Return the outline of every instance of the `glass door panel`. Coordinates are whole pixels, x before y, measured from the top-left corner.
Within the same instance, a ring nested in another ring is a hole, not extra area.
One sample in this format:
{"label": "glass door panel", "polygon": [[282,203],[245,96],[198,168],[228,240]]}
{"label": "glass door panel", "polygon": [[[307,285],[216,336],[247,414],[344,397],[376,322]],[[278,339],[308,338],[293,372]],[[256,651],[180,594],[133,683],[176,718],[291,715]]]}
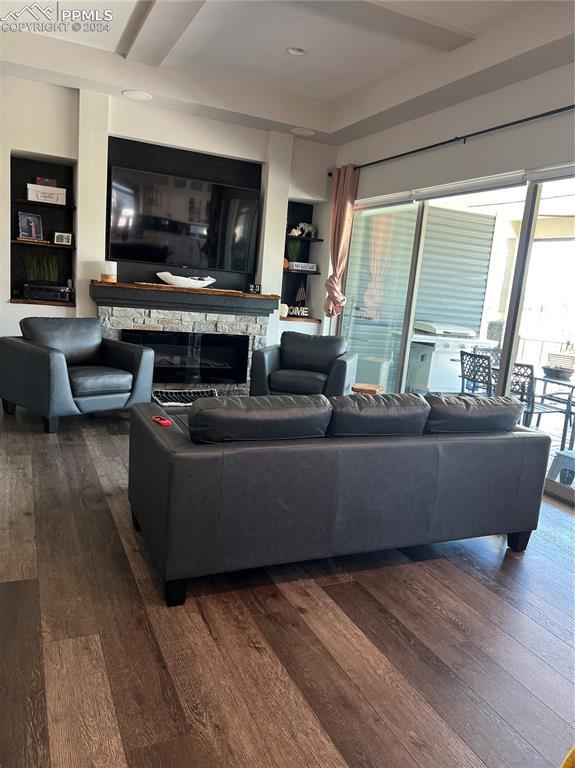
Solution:
{"label": "glass door panel", "polygon": [[495,378],[500,353],[527,187],[521,186],[436,199],[429,202],[427,222],[423,240],[420,273],[415,305],[413,331],[407,371],[406,390],[424,394],[428,392],[492,394],[492,374],[485,370],[486,360],[470,359],[478,364],[477,377],[463,380],[461,351],[488,357]]}
{"label": "glass door panel", "polygon": [[379,384],[385,392],[396,392],[401,339],[417,216],[418,204],[408,203],[379,209],[356,211],[354,218],[346,283],[347,300],[342,317],[340,332],[348,340],[348,350],[358,353],[357,382]]}
{"label": "glass door panel", "polygon": [[527,272],[511,390],[525,401],[525,424],[539,428],[551,436],[552,444],[546,489],[568,498],[575,484],[575,462],[573,416],[573,397],[575,393],[575,305],[573,300],[575,285],[575,179],[549,181],[543,184]]}

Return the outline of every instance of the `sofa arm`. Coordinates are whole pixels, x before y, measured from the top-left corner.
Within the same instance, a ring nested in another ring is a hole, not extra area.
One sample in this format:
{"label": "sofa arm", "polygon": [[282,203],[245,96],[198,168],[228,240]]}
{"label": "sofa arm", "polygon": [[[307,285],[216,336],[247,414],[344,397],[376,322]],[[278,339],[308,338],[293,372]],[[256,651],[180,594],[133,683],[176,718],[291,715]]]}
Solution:
{"label": "sofa arm", "polygon": [[127,408],[139,403],[148,403],[151,398],[154,364],[154,352],[152,348],[110,339],[103,339],[101,348],[103,361],[111,367],[126,370],[133,374],[133,384],[131,394],[125,406]]}
{"label": "sofa arm", "polygon": [[216,542],[218,533],[223,455],[222,445],[197,445],[190,441],[188,434],[175,423],[166,428],[152,421],[153,416],[166,416],[165,410],[155,404],[140,404],[131,411],[129,466],[129,498],[132,510],[154,561],[164,581],[186,578],[211,572],[210,565],[217,555]]}
{"label": "sofa arm", "polygon": [[350,352],[346,352],[335,360],[330,372],[325,388],[324,394],[327,396],[333,396],[349,394],[356,379],[358,357],[357,353]]}
{"label": "sofa arm", "polygon": [[250,395],[254,396],[270,394],[269,383],[269,376],[275,371],[280,369],[280,345],[274,345],[253,351],[250,379]]}
{"label": "sofa arm", "polygon": [[3,399],[39,414],[46,418],[56,418],[69,415],[77,415],[79,411],[73,399],[65,356],[61,351],[47,346],[37,344],[20,337],[2,337],[0,341],[0,395]]}

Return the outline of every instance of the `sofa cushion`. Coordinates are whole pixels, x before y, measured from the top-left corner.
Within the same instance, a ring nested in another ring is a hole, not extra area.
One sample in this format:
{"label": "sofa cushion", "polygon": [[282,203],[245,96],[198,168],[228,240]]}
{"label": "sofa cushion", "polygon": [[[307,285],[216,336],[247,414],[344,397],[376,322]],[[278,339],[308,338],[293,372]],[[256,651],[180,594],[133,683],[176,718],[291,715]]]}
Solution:
{"label": "sofa cushion", "polygon": [[258,441],[324,437],[332,411],[329,401],[323,395],[305,396],[277,396],[237,397],[208,398],[196,401],[191,407],[188,418],[190,439],[197,443],[217,443],[231,441]]}
{"label": "sofa cushion", "polygon": [[405,435],[423,433],[430,407],[423,397],[413,394],[393,394],[379,395],[354,394],[347,396],[331,397],[332,415],[327,434],[335,436]]}
{"label": "sofa cushion", "polygon": [[133,376],[130,372],[124,370],[102,366],[69,366],[68,371],[73,397],[81,397],[91,395],[99,395],[121,393],[128,393],[132,390]]}
{"label": "sofa cushion", "polygon": [[431,407],[426,426],[426,431],[433,433],[507,432],[512,431],[520,419],[523,409],[523,404],[513,397],[485,397],[437,395],[427,395],[426,399]]}
{"label": "sofa cushion", "polygon": [[280,351],[281,369],[293,369],[301,371],[316,371],[329,374],[334,361],[346,351],[347,343],[343,337],[337,336],[313,336],[303,333],[289,331],[282,333]]}
{"label": "sofa cushion", "polygon": [[56,349],[65,354],[67,365],[84,365],[98,362],[102,335],[100,321],[96,318],[60,318],[30,317],[20,320],[20,327],[24,338],[35,343]]}
{"label": "sofa cushion", "polygon": [[323,393],[328,377],[326,374],[314,371],[299,370],[293,369],[284,369],[273,372],[269,378],[270,391],[291,394],[311,395]]}

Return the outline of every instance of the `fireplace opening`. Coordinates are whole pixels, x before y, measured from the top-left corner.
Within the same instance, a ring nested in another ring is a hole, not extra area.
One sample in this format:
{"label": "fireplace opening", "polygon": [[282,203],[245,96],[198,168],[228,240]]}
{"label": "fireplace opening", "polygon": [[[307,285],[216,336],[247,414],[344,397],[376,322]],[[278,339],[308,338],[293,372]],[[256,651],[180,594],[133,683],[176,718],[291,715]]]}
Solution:
{"label": "fireplace opening", "polygon": [[249,341],[249,336],[243,335],[134,330],[121,330],[121,340],[150,347],[155,351],[154,383],[177,384],[240,384],[246,382]]}

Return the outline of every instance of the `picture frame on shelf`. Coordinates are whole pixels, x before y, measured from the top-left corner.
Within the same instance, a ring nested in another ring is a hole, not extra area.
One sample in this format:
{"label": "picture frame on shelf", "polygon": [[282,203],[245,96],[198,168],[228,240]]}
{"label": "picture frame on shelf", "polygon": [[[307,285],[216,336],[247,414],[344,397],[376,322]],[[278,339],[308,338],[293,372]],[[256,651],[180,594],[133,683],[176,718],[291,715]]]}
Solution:
{"label": "picture frame on shelf", "polygon": [[55,245],[70,246],[72,245],[72,233],[54,232],[53,242]]}
{"label": "picture frame on shelf", "polygon": [[27,212],[18,212],[19,235],[18,239],[33,241],[43,241],[43,225],[41,215]]}

